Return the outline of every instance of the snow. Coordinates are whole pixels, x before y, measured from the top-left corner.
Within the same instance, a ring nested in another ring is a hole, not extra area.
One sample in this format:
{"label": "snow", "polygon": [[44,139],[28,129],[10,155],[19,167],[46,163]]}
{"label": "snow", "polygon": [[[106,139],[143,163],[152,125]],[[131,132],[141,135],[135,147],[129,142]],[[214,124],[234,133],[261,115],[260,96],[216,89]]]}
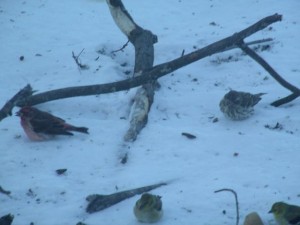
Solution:
{"label": "snow", "polygon": [[[235,224],[235,205],[233,195],[228,192],[213,193],[217,189],[232,188],[237,192],[240,206],[241,224],[246,214],[257,211],[265,224],[275,224],[272,215],[267,213],[275,201],[282,201],[300,205],[299,178],[300,99],[277,108],[270,106],[271,102],[288,95],[289,91],[280,86],[264,69],[237,49],[211,56],[176,71],[159,79],[162,88],[156,92],[147,125],[130,147],[127,165],[120,165],[118,156],[124,149],[122,139],[128,128],[131,103],[136,89],[103,95],[65,99],[45,103],[37,106],[41,110],[48,111],[74,125],[89,127],[90,135],[76,134],[71,137],[58,137],[53,140],[44,142],[31,142],[25,135],[16,116],[4,119],[0,125],[1,146],[0,157],[0,186],[11,191],[11,197],[0,193],[0,216],[11,213],[15,216],[13,224],[69,225],[82,221],[89,225],[138,224],[133,214],[133,207],[139,196],[133,197],[100,212],[88,215],[85,211],[87,194],[109,194],[121,191],[169,180],[169,185],[158,188],[150,192],[162,196],[164,216],[158,224]],[[128,78],[125,72],[134,70],[134,48],[129,44],[124,51],[111,56],[110,52],[123,46],[127,40],[114,23],[105,1],[87,0],[63,0],[59,1],[41,0],[2,0],[0,4],[1,52],[0,62],[2,73],[0,85],[0,101],[2,105],[29,82],[38,93],[64,87],[119,81]],[[270,50],[258,53],[266,60],[289,82],[299,87],[300,55],[300,20],[299,15],[300,1],[250,0],[223,1],[219,0],[202,1],[196,0],[161,1],[157,0],[133,0],[122,2],[137,24],[159,36],[155,48],[155,65],[180,57],[183,49],[186,53],[205,46],[241,30],[267,16],[278,13],[283,15],[283,20],[250,37],[246,41],[273,37]],[[219,110],[219,101],[230,88],[255,93],[267,93],[255,108],[255,114],[247,120],[238,122],[226,119]],[[72,50],[76,55],[83,49],[80,61],[89,66],[88,70],[79,70],[72,57]],[[190,140],[180,134],[186,132],[196,135],[196,139]],[[66,174],[58,176],[54,170],[67,168]],[[274,127],[277,123],[281,124],[283,129],[269,129],[264,126]],[[234,57],[230,62],[225,61],[230,56]],[[19,56],[25,56],[21,62]]]}

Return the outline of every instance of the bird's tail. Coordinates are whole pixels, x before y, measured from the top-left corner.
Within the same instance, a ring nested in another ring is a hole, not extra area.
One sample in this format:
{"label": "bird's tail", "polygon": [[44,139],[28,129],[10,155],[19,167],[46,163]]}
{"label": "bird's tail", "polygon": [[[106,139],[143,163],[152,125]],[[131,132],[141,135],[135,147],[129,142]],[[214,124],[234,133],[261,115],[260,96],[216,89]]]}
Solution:
{"label": "bird's tail", "polygon": [[69,131],[70,130],[83,133],[88,134],[90,134],[88,132],[88,128],[84,127],[75,127],[74,126],[70,127]]}
{"label": "bird's tail", "polygon": [[255,96],[260,97],[263,95],[268,94],[266,93],[257,93],[259,94],[255,94]]}
{"label": "bird's tail", "polygon": [[252,100],[252,105],[254,106],[255,105],[262,99],[261,96],[267,94],[265,93],[257,93],[259,94],[254,94]]}

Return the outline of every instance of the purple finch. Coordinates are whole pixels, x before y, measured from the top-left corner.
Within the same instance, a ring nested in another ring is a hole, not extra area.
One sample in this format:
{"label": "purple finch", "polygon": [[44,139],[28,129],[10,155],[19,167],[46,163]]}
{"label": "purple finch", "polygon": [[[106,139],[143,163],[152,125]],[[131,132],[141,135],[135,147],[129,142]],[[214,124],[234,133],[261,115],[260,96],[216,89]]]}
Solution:
{"label": "purple finch", "polygon": [[49,113],[42,111],[30,106],[24,106],[15,114],[21,118],[21,124],[25,132],[30,140],[37,141],[41,141],[46,140],[50,138],[55,135],[74,135],[70,131],[80,132],[88,134],[88,128],[84,127],[76,127],[65,122],[64,120]]}

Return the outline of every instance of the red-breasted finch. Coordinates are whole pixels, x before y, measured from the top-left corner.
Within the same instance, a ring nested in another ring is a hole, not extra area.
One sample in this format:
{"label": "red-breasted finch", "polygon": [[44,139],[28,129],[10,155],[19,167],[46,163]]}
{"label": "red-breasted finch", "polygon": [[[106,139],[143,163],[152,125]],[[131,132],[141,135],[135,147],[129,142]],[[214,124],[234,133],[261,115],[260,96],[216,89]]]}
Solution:
{"label": "red-breasted finch", "polygon": [[65,122],[64,120],[49,113],[42,111],[30,106],[24,106],[15,114],[21,118],[21,124],[26,134],[30,140],[37,141],[41,141],[46,140],[56,135],[73,135],[72,131],[84,133],[88,134],[88,128],[84,127],[76,127]]}

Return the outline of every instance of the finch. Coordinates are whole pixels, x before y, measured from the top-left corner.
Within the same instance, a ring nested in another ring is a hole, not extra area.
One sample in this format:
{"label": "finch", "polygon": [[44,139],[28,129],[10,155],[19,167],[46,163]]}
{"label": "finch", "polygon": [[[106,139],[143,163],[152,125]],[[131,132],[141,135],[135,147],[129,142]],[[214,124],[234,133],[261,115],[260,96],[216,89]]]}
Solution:
{"label": "finch", "polygon": [[150,193],[144,193],[141,197],[136,203],[134,207],[134,214],[138,221],[145,223],[152,223],[156,222],[160,220],[163,214],[161,196],[149,194]]}
{"label": "finch", "polygon": [[290,205],[286,203],[282,202],[277,202],[273,204],[269,213],[273,213],[275,219],[278,223],[280,225],[293,225],[300,224],[300,207],[295,205]]}
{"label": "finch", "polygon": [[24,106],[15,114],[21,118],[21,125],[29,139],[33,141],[41,141],[46,140],[56,135],[74,135],[70,131],[80,132],[83,133],[88,134],[88,128],[84,127],[76,127],[65,122],[64,120],[49,113],[42,111],[30,106]]}
{"label": "finch", "polygon": [[235,90],[230,90],[223,98],[220,102],[219,106],[221,111],[223,112],[225,116],[233,120],[242,120],[246,119],[252,115],[254,114],[254,106],[261,100],[261,96],[265,94],[266,93],[250,94],[252,93],[233,91]]}

